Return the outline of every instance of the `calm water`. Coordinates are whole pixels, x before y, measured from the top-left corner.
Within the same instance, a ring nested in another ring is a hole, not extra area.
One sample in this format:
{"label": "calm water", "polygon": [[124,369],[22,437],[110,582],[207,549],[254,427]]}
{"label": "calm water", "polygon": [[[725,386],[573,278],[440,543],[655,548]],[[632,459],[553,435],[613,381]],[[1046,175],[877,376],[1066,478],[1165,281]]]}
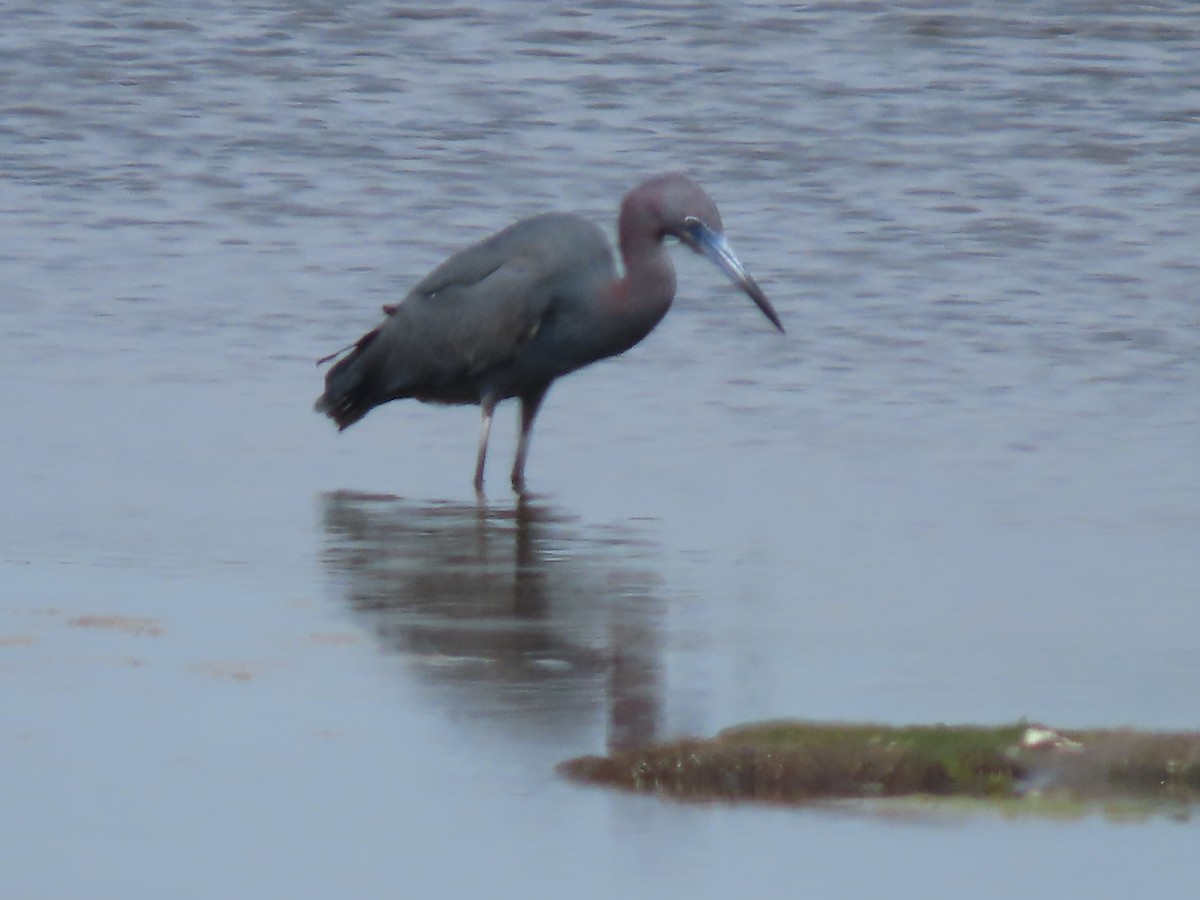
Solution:
{"label": "calm water", "polygon": [[[460,5],[7,3],[0,35],[0,408],[4,470],[0,540],[0,864],[7,897],[714,896],[805,889],[818,896],[1190,895],[1200,870],[1194,824],[1176,822],[892,821],[811,811],[679,806],[574,787],[552,773],[565,757],[767,717],[996,722],[1025,716],[1063,726],[1200,727],[1200,294],[1200,22],[1191,3],[1032,2],[998,14],[999,4],[582,3],[560,13],[538,3]],[[552,208],[581,210],[611,228],[620,195],[647,174],[688,170],[717,198],[734,242],[790,328],[782,338],[710,267],[678,252],[678,307],[641,347],[556,385],[540,419],[528,471],[535,498],[517,508],[503,488],[516,414],[507,412],[493,439],[490,506],[477,507],[470,488],[476,412],[395,404],[340,436],[310,409],[321,379],[312,362],[375,324],[379,310],[450,252],[521,215]]]}

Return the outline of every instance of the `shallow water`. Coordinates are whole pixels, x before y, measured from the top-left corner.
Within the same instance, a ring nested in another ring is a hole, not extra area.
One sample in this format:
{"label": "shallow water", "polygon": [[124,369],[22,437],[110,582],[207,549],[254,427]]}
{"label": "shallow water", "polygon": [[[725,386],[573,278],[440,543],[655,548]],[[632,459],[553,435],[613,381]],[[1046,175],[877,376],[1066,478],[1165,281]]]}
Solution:
{"label": "shallow water", "polygon": [[[565,757],[767,717],[994,722],[1025,716],[1059,725],[1197,728],[1200,609],[1200,303],[1200,26],[1189,4],[981,4],[585,4],[557,14],[530,2],[457,7],[174,4],[15,4],[0,35],[0,320],[4,479],[0,540],[0,787],[6,797],[0,867],[11,896],[510,896],[723,895],[804,885],[825,896],[926,896],[943,883],[980,897],[1088,891],[1185,896],[1199,871],[1190,824],[951,819],[948,824],[754,808],[681,807],[573,787],[552,772]],[[504,488],[515,412],[496,423],[486,508],[470,491],[477,414],[396,403],[340,436],[310,409],[321,382],[313,361],[375,324],[379,310],[450,252],[525,213],[578,209],[610,227],[620,195],[645,174],[687,169],[716,197],[733,241],[790,329],[782,338],[709,267],[678,252],[678,306],[643,346],[556,385],[539,420],[528,473],[535,497],[517,507]]]}

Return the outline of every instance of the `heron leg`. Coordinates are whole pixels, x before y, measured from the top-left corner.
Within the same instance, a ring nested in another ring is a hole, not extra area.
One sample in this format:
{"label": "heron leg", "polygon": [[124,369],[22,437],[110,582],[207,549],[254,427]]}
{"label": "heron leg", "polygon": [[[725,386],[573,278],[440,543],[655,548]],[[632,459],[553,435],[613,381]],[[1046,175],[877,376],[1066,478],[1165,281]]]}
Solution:
{"label": "heron leg", "polygon": [[484,471],[489,437],[493,414],[496,405],[495,401],[486,400],[481,403],[482,425],[474,479],[474,485],[477,495],[483,496]]}
{"label": "heron leg", "polygon": [[524,477],[524,469],[528,453],[529,441],[533,423],[546,393],[546,387],[534,392],[520,397],[520,431],[517,450],[512,471],[511,482],[513,490],[519,494],[523,494],[525,486]]}

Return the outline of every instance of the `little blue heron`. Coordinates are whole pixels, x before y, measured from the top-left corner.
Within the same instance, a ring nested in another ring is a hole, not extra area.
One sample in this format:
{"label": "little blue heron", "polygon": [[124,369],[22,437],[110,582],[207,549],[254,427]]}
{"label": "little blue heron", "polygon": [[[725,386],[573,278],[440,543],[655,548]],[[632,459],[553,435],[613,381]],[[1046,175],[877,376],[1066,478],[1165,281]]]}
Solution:
{"label": "little blue heron", "polygon": [[483,416],[474,481],[476,492],[482,494],[487,445],[494,409],[500,401],[514,397],[520,400],[520,435],[511,477],[513,490],[523,494],[525,464],[533,421],[553,380],[596,361],[623,353],[643,339],[667,313],[675,294],[676,272],[662,243],[669,235],[716,263],[753,301],[780,333],[785,329],[766,296],[737,259],[723,233],[721,217],[713,200],[692,180],[678,173],[648,179],[623,197],[618,222],[619,247],[626,274],[620,277],[605,234],[592,222],[577,214],[549,213],[526,218],[453,255],[417,284],[400,303],[384,305],[385,321],[350,346],[320,361],[327,362],[349,352],[326,373],[325,390],[314,406],[344,430],[379,405],[402,397],[443,404],[479,404]]}

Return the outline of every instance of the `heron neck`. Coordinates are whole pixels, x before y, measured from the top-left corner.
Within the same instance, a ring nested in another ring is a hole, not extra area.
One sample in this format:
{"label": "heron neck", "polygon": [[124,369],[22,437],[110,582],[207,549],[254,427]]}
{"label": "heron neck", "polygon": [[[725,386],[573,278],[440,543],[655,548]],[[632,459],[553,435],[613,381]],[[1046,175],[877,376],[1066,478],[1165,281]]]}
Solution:
{"label": "heron neck", "polygon": [[629,314],[637,314],[650,320],[649,329],[666,313],[672,303],[676,288],[676,273],[664,246],[659,242],[652,252],[633,254],[622,252],[625,274],[621,280],[619,292]]}
{"label": "heron neck", "polygon": [[646,230],[634,230],[627,227],[629,223],[621,221],[620,250],[625,272],[622,287],[622,292],[632,307],[643,309],[661,309],[660,316],[671,305],[676,289],[676,273],[662,238]]}

